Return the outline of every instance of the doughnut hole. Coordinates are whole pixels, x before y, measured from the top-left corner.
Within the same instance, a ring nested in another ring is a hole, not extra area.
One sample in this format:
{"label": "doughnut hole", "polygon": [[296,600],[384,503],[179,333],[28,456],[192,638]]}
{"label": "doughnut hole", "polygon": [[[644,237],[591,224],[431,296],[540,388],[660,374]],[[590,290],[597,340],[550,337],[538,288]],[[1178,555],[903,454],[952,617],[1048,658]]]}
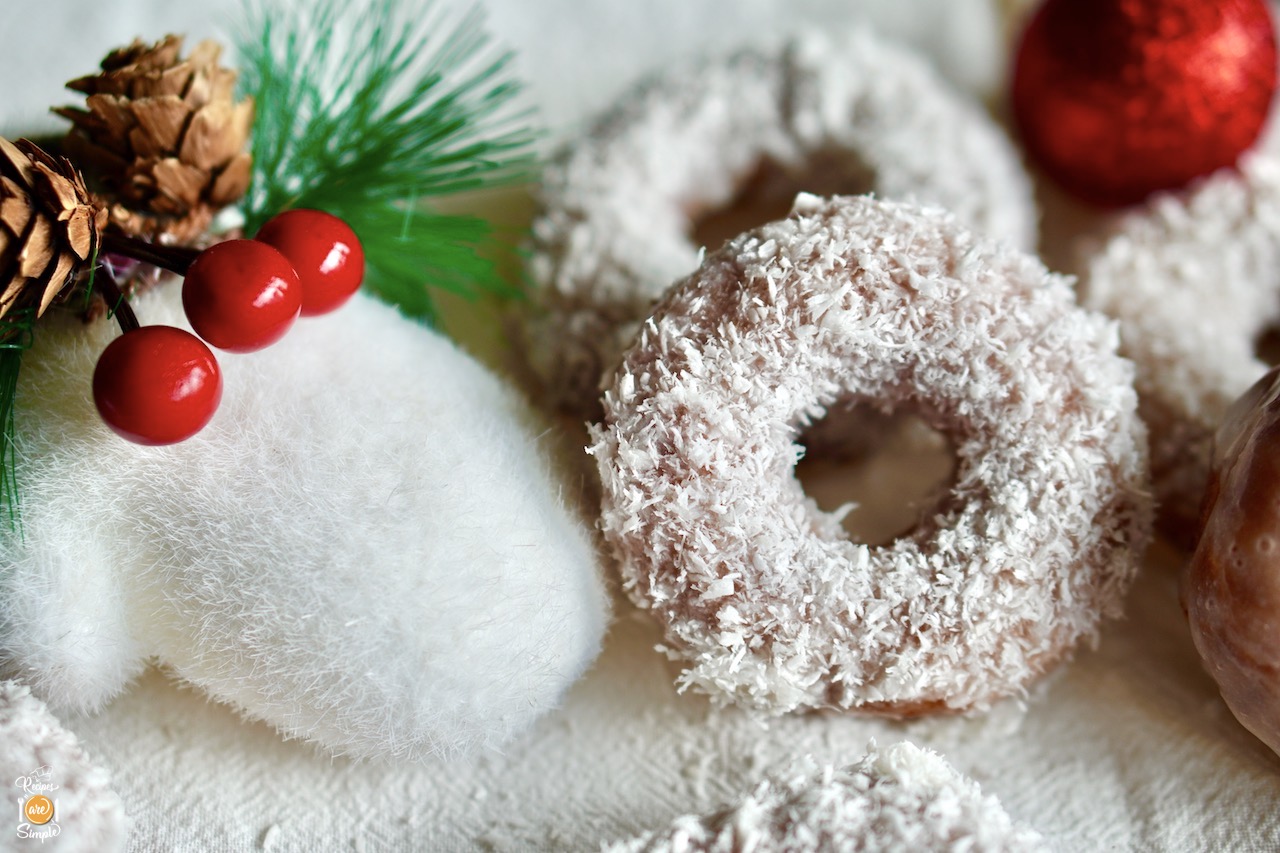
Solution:
{"label": "doughnut hole", "polygon": [[1254,353],[1257,358],[1269,366],[1273,367],[1280,363],[1280,326],[1268,326],[1254,339]]}
{"label": "doughnut hole", "polygon": [[874,187],[872,170],[852,151],[831,148],[815,151],[799,164],[786,164],[766,156],[740,184],[736,193],[726,204],[695,213],[692,218],[691,241],[712,251],[739,234],[766,223],[785,218],[790,212],[796,195],[803,192],[825,197],[836,195],[862,195]]}
{"label": "doughnut hole", "polygon": [[840,523],[853,541],[874,545],[886,545],[913,530],[921,519],[936,506],[953,484],[958,461],[949,438],[912,413],[885,415],[864,406],[834,407],[826,417],[812,425],[799,439],[806,452],[796,467],[796,476],[805,492],[822,511],[836,513],[853,504]]}

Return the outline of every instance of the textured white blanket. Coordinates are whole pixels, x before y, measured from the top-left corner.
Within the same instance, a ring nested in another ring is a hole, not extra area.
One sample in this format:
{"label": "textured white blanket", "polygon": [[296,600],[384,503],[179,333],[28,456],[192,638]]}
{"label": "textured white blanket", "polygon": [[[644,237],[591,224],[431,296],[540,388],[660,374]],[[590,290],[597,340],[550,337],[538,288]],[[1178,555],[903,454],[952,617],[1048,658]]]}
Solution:
{"label": "textured white blanket", "polygon": [[[789,716],[763,727],[736,710],[713,710],[701,698],[674,693],[675,668],[653,651],[659,631],[621,600],[603,655],[565,703],[502,753],[482,753],[462,762],[360,763],[331,759],[294,742],[152,672],[97,716],[66,720],[94,761],[107,769],[131,819],[131,849],[201,851],[261,850],[587,850],[667,825],[680,814],[713,811],[802,755],[843,767],[859,759],[872,737],[885,746],[905,739],[934,749],[1000,799],[1013,820],[1031,826],[1059,851],[1276,851],[1280,844],[1280,761],[1236,724],[1199,667],[1178,605],[1176,555],[1154,555],[1128,600],[1128,620],[1107,626],[1098,651],[1085,653],[1037,688],[1024,704],[1006,703],[981,716],[894,724],[846,715]],[[955,80],[973,88],[993,85],[1003,52],[993,3],[986,0],[648,0],[488,0],[493,30],[519,51],[521,69],[554,132],[565,133],[637,75],[676,56],[764,37],[805,21],[831,27],[865,16],[924,47]],[[236,0],[181,5],[163,0],[63,0],[0,18],[1,133],[55,128],[44,107],[64,100],[60,82],[87,70],[108,46],[173,30],[208,35],[238,7]],[[6,824],[0,824],[0,844],[17,844]]]}

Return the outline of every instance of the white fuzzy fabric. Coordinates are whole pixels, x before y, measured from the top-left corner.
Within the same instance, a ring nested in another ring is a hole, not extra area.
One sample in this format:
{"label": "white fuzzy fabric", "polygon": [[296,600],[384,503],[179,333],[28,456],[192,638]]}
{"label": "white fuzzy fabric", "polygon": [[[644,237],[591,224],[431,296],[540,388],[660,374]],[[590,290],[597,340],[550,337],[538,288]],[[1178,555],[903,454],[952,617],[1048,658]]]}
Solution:
{"label": "white fuzzy fabric", "polygon": [[1151,427],[1153,478],[1163,512],[1185,528],[1195,524],[1208,475],[1212,436],[1230,403],[1266,372],[1267,366],[1254,352],[1255,340],[1280,319],[1280,147],[1273,141],[1243,159],[1239,171],[1223,170],[1185,192],[1161,194],[1112,221],[1101,237],[1085,241],[1081,247],[1081,302],[1120,320],[1122,351],[1136,363],[1142,414]]}
{"label": "white fuzzy fabric", "polygon": [[[1101,616],[1115,616],[1150,535],[1145,428],[1137,418],[1132,365],[1116,355],[1116,324],[1077,307],[1068,284],[1026,253],[972,235],[945,212],[864,198],[820,199],[802,195],[791,217],[731,240],[661,302],[606,393],[604,423],[591,432],[604,490],[601,527],[621,563],[625,586],[638,606],[650,608],[665,627],[671,655],[688,663],[680,684],[774,714],[805,707],[853,708],[893,714],[979,707],[1016,692],[1095,634]],[[842,530],[838,516],[819,510],[794,477],[798,434],[834,402],[850,398],[886,409],[915,412],[954,442],[958,463],[954,485],[914,531],[881,548],[855,544]]]}
{"label": "white fuzzy fabric", "polygon": [[[25,686],[13,681],[0,682],[0,770],[5,774],[0,780],[6,802],[24,802],[30,795],[43,794],[55,803],[54,819],[42,826],[21,825],[16,810],[3,810],[8,819],[0,820],[0,849],[25,850],[44,849],[45,842],[54,850],[70,853],[109,853],[125,849],[128,821],[121,799],[111,787],[109,773],[89,760],[78,741]],[[57,835],[41,837],[50,831]]]}
{"label": "white fuzzy fabric", "polygon": [[777,853],[787,851],[862,851],[866,853],[932,853],[1030,853],[1049,850],[1043,838],[1035,830],[1014,824],[995,796],[984,796],[978,784],[959,773],[939,754],[904,741],[879,751],[873,741],[866,756],[847,769],[818,764],[811,759],[798,761],[786,772],[761,782],[736,804],[709,816],[681,816],[665,829],[607,847],[607,853]]}
{"label": "white fuzzy fabric", "polygon": [[[500,743],[557,703],[599,652],[607,610],[588,531],[563,505],[517,396],[443,337],[360,295],[351,304],[326,317],[300,320],[281,343],[254,355],[222,355],[224,401],[209,427],[187,442],[164,448],[137,447],[111,434],[95,413],[88,389],[96,357],[116,331],[106,320],[87,328],[73,317],[46,321],[23,365],[15,443],[24,533],[0,543],[0,563],[8,567],[0,594],[0,660],[56,708],[94,711],[115,696],[152,658],[246,714],[350,756],[418,756]],[[176,285],[145,293],[135,305],[143,322],[186,326]]]}
{"label": "white fuzzy fabric", "polygon": [[[696,269],[701,249],[690,236],[701,215],[726,207],[763,162],[775,163],[798,181],[820,180],[833,186],[800,186],[807,190],[848,194],[872,191],[881,196],[943,205],[972,227],[1025,248],[1033,245],[1037,221],[1028,180],[1011,144],[981,108],[950,89],[922,59],[868,31],[859,29],[840,39],[804,35],[773,51],[752,50],[678,66],[643,82],[558,156],[543,176],[529,268],[536,306],[526,328],[528,359],[553,403],[587,415],[597,412],[601,381],[614,369],[652,306],[672,282]],[[821,179],[804,174],[815,166],[827,174]]]}

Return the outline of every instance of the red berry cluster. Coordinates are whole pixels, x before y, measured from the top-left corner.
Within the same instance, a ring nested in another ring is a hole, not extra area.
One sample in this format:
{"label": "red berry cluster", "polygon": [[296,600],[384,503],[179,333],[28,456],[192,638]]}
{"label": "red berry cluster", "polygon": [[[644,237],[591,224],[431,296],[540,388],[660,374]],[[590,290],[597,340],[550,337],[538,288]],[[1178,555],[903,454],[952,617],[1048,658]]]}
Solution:
{"label": "red berry cluster", "polygon": [[144,445],[172,444],[189,438],[209,423],[221,399],[222,383],[218,363],[206,343],[231,352],[253,352],[278,341],[299,317],[326,313],[339,307],[359,289],[364,275],[364,252],[353,230],[341,219],[321,211],[300,209],[283,212],[266,223],[253,240],[232,240],[214,245],[181,264],[159,247],[124,247],[121,252],[185,274],[182,295],[184,310],[196,335],[171,326],[141,326],[122,310],[117,314],[123,333],[109,344],[98,361],[93,378],[93,399],[104,421],[123,438]]}

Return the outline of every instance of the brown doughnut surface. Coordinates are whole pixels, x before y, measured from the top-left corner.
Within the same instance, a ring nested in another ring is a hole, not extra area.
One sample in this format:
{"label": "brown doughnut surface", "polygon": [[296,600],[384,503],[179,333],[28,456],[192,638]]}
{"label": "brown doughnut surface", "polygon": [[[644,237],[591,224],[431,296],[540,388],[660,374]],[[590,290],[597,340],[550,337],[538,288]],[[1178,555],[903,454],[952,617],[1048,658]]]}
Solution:
{"label": "brown doughnut surface", "polygon": [[1205,499],[1203,530],[1189,569],[1184,598],[1195,646],[1230,709],[1242,724],[1274,751],[1280,754],[1280,370],[1272,369],[1230,408],[1217,435],[1209,489]]}

